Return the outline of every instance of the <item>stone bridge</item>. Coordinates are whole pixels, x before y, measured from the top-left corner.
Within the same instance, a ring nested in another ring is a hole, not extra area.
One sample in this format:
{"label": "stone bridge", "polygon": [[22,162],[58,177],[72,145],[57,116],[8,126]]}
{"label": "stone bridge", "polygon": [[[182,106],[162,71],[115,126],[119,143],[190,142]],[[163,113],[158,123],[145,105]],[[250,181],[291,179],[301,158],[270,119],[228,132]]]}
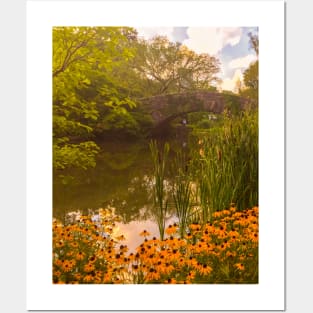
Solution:
{"label": "stone bridge", "polygon": [[152,116],[154,127],[157,128],[168,125],[172,120],[179,116],[192,112],[205,111],[220,115],[225,109],[229,109],[232,112],[250,108],[254,105],[250,100],[234,95],[215,92],[203,91],[197,91],[195,92],[162,95],[146,98],[140,100],[142,110]]}

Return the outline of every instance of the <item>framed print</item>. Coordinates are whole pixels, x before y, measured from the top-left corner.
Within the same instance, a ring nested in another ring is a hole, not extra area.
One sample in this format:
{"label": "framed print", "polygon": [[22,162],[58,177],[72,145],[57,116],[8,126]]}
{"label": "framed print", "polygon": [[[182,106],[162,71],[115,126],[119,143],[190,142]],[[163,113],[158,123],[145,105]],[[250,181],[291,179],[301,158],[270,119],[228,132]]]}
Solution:
{"label": "framed print", "polygon": [[28,1],[27,6],[27,290],[28,310],[283,310],[285,305],[284,253],[285,249],[284,222],[284,2],[196,1]]}

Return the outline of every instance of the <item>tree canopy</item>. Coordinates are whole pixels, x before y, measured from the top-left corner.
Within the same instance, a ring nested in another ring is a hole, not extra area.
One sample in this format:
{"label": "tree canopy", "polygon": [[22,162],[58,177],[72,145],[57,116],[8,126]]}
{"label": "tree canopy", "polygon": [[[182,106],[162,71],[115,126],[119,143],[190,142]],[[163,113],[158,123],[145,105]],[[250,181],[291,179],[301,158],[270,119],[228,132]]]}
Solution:
{"label": "tree canopy", "polygon": [[157,36],[148,41],[142,40],[139,43],[139,47],[137,55],[135,59],[135,67],[144,84],[147,91],[152,94],[161,94],[199,89],[208,89],[219,80],[216,75],[220,70],[220,64],[218,59],[207,54],[198,54],[179,43],[170,42],[166,37],[161,36]]}

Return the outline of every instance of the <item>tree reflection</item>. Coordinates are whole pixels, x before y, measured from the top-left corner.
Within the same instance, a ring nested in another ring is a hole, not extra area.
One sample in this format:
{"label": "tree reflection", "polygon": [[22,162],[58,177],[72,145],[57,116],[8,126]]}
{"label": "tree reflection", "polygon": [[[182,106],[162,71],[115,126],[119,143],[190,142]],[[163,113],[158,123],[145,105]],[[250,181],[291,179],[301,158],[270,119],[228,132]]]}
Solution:
{"label": "tree reflection", "polygon": [[102,153],[100,153],[96,168],[87,170],[70,170],[63,172],[61,177],[57,172],[54,176],[53,193],[53,200],[54,216],[60,218],[64,216],[67,212],[78,210],[85,212],[89,209],[97,209],[101,207],[105,208],[109,206],[114,207],[117,214],[123,217],[123,222],[127,223],[133,220],[141,220],[149,218],[151,209],[151,190],[152,186],[151,163],[148,149],[145,149],[145,145],[129,144],[124,143],[119,145],[115,143],[104,147]]}

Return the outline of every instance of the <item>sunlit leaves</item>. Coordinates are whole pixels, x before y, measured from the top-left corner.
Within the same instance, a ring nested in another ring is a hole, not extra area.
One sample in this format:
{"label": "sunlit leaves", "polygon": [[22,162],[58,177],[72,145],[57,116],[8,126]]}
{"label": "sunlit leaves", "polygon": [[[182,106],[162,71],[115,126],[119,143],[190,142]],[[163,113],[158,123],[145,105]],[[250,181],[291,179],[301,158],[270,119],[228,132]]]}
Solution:
{"label": "sunlit leaves", "polygon": [[95,162],[95,156],[99,150],[98,146],[92,141],[89,141],[78,144],[66,144],[62,146],[54,144],[53,149],[53,164],[55,169],[63,169],[72,167],[86,169],[89,167],[95,167],[96,163]]}
{"label": "sunlit leaves", "polygon": [[[135,38],[134,30],[130,28],[116,27],[54,27],[53,32],[53,66],[52,70],[53,80],[53,131],[54,139],[60,139],[65,136],[70,140],[72,136],[79,137],[81,141],[86,140],[93,129],[95,121],[99,119],[99,107],[104,106],[112,109],[125,105],[133,108],[136,104],[118,91],[119,87],[113,72],[115,68],[124,64],[133,56],[128,43]],[[65,144],[60,141],[54,140],[54,166],[58,169],[75,166],[86,168],[95,164],[95,156],[98,150],[95,144],[89,141],[81,144]]]}

